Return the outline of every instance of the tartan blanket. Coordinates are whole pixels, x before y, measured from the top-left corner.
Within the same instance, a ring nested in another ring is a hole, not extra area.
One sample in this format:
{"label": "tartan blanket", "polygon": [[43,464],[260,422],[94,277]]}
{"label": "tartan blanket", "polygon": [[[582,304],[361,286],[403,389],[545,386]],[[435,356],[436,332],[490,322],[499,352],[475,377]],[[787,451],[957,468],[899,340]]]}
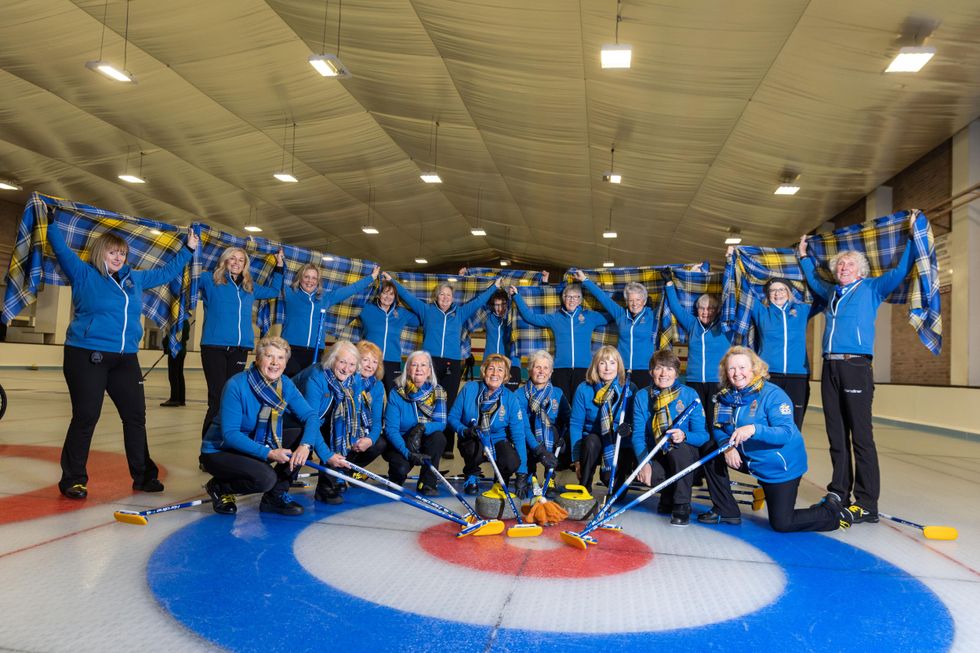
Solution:
{"label": "tartan blanket", "polygon": [[[695,304],[702,294],[710,294],[717,295],[720,301],[723,288],[723,272],[711,272],[708,263],[703,263],[698,265],[680,266],[672,266],[670,269],[679,301],[689,313],[696,314]],[[661,348],[675,344],[687,343],[688,334],[681,328],[665,299],[662,301],[663,321],[670,324],[664,328],[659,344]]]}
{"label": "tartan blanket", "polygon": [[[88,260],[91,248],[97,238],[110,229],[126,241],[129,247],[127,262],[133,269],[149,269],[164,264],[184,246],[187,229],[148,219],[125,215],[79,203],[48,196],[34,192],[25,205],[6,279],[7,284],[0,318],[7,325],[27,306],[35,301],[45,284],[69,285],[46,240],[48,222],[56,217],[67,244],[84,260]],[[170,349],[175,355],[180,349],[180,331],[189,309],[191,278],[186,268],[183,275],[167,284],[145,290],[141,312],[167,334]]]}
{"label": "tartan blanket", "polygon": [[[832,255],[844,250],[859,250],[868,257],[871,276],[877,276],[892,268],[899,260],[907,242],[911,242],[914,264],[911,274],[885,301],[895,304],[908,304],[908,320],[924,345],[934,354],[940,354],[942,346],[942,322],[940,306],[939,277],[934,238],[929,221],[921,211],[914,209],[904,211],[808,238],[807,256],[813,260],[820,275],[830,283],[836,283],[826,266]],[[911,215],[915,217],[911,230],[908,224]]]}

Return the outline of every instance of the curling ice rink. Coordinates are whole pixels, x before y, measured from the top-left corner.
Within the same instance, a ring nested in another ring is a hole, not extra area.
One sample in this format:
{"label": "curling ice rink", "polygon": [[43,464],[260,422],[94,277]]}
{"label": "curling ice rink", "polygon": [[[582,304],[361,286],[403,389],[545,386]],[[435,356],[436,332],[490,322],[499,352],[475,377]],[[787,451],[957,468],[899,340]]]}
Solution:
{"label": "curling ice rink", "polygon": [[[451,525],[425,513],[352,489],[341,506],[313,505],[312,490],[296,491],[307,512],[298,519],[258,513],[258,497],[242,499],[236,518],[215,515],[207,505],[152,517],[146,528],[113,521],[114,509],[138,510],[203,496],[197,458],[205,392],[201,372],[188,369],[188,407],[158,408],[167,395],[166,373],[150,373],[146,385],[150,447],[167,488],[162,495],[132,493],[125,469],[120,424],[108,399],[93,444],[88,501],[72,502],[57,494],[58,456],[71,411],[61,370],[2,370],[0,380],[10,399],[0,434],[0,651],[438,651],[759,651],[980,651],[980,520],[976,506],[980,484],[980,442],[889,426],[875,425],[882,472],[881,510],[921,523],[957,527],[958,541],[927,541],[920,532],[886,521],[829,534],[773,534],[763,516],[744,507],[742,526],[672,528],[645,506],[623,516],[624,534],[596,533],[599,545],[584,552],[560,544],[554,527],[538,538],[508,539],[504,536],[455,540]],[[831,472],[820,412],[811,408],[805,427],[810,469],[801,487],[800,506],[819,499]],[[453,499],[444,491],[439,500],[452,507]]]}

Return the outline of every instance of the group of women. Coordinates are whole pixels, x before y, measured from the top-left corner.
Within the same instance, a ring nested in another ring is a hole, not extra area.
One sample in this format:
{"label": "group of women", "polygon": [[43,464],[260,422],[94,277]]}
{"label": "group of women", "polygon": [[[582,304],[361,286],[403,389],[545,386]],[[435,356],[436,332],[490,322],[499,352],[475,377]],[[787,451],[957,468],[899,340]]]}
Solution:
{"label": "group of women", "polygon": [[[858,398],[848,384],[869,383],[875,309],[909,272],[909,250],[892,272],[868,280],[867,261],[857,252],[843,252],[830,263],[838,285],[817,278],[803,239],[800,246],[802,267],[812,291],[826,306],[824,406],[835,474],[825,499],[805,510],[794,509],[797,487],[807,465],[800,428],[808,399],[807,322],[819,309],[794,301],[789,281],[773,277],[765,287],[767,301],[753,308],[752,317],[761,339],[760,352],[732,346],[718,320],[719,298],[707,294],[698,298],[696,315],[685,311],[670,280],[666,283],[666,302],[688,336],[687,385],[680,384],[680,360],[671,350],[653,351],[658,322],[641,284],[626,285],[623,307],[579,270],[562,292],[562,308],[548,316],[532,312],[513,285],[504,293],[497,279],[470,301],[457,306],[452,285],[440,284],[431,303],[421,301],[379,268],[355,283],[328,293],[318,267],[306,264],[283,289],[282,251],[267,287],[253,282],[247,254],[237,247],[224,250],[213,273],[200,279],[205,318],[200,351],[208,387],[208,409],[202,429],[201,466],[213,476],[206,486],[216,513],[236,513],[235,495],[263,492],[260,509],[290,516],[303,511],[288,495],[290,480],[314,451],[323,464],[339,470],[385,458],[391,480],[401,485],[413,467],[420,467],[417,492],[437,495],[434,461],[452,452],[458,434],[467,493],[477,493],[485,460],[490,457],[523,497],[537,465],[560,466],[560,456],[589,491],[597,468],[602,483],[615,486],[665,437],[667,442],[638,473],[639,482],[653,485],[725,446],[704,468],[713,508],[697,517],[699,522],[737,524],[741,519],[726,470],[732,467],[755,475],[766,490],[770,521],[775,530],[826,530],[877,519],[877,462],[870,433],[870,391]],[[120,412],[134,490],[163,490],[147,448],[144,398],[136,353],[142,332],[139,319],[142,289],[169,282],[186,264],[199,240],[190,232],[186,247],[160,268],[137,272],[126,267],[127,243],[109,232],[98,239],[86,264],[66,245],[55,220],[48,227],[49,242],[73,287],[74,316],[66,339],[64,367],[74,409],[62,456],[61,493],[74,500],[87,497],[85,462],[105,391]],[[363,341],[338,341],[318,360],[321,312],[370,286],[381,276],[379,293],[362,311]],[[527,323],[552,330],[556,352],[536,351],[528,360],[528,380],[521,388],[511,381],[521,370],[511,351],[510,298]],[[462,325],[489,302],[487,350],[479,379],[460,386]],[[282,337],[266,338],[254,345],[251,315],[254,300],[277,297],[285,302]],[[688,475],[664,489],[658,509],[676,525],[689,524],[692,480]],[[323,503],[340,503],[346,484],[321,474],[314,497]],[[424,344],[401,364],[400,339],[403,327],[421,325]],[[592,331],[608,322],[616,325],[619,345],[591,352]],[[583,288],[594,295],[609,315],[582,308]],[[678,424],[675,418],[697,400],[701,405]],[[851,471],[850,436],[858,463],[856,477]],[[246,368],[247,353],[255,348],[255,362]]]}

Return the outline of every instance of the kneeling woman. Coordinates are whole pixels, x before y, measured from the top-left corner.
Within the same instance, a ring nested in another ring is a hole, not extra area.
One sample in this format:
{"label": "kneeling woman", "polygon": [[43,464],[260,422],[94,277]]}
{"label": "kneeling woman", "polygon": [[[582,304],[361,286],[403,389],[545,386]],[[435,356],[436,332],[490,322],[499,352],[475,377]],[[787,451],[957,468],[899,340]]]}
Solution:
{"label": "kneeling woman", "polygon": [[490,354],[483,361],[481,367],[481,380],[467,383],[460,392],[450,411],[448,419],[450,426],[460,435],[458,447],[464,460],[463,473],[466,477],[463,490],[468,494],[477,494],[480,474],[480,466],[484,459],[484,445],[488,444],[493,447],[493,454],[502,477],[507,481],[511,475],[517,472],[515,488],[519,497],[524,498],[527,494],[526,436],[521,407],[513,394],[503,386],[510,378],[510,359],[500,354]]}
{"label": "kneeling woman", "polygon": [[541,463],[546,469],[558,466],[558,460],[554,452],[560,444],[563,468],[568,468],[570,459],[567,443],[564,438],[568,425],[570,410],[569,403],[560,390],[551,383],[554,359],[547,350],[537,350],[530,355],[528,361],[528,383],[514,393],[523,412],[526,435],[526,445],[528,460],[528,470],[531,476],[535,476],[537,463]]}
{"label": "kneeling woman", "polygon": [[829,493],[823,503],[804,509],[795,509],[799,483],[807,468],[806,453],[802,436],[794,421],[793,403],[782,389],[767,381],[768,367],[756,353],[748,348],[736,346],[728,350],[721,362],[722,390],[718,393],[715,414],[714,437],[720,447],[729,442],[734,446],[724,453],[728,467],[754,475],[765,492],[770,524],[777,532],[814,531],[830,531],[851,526],[852,516],[835,494]]}
{"label": "kneeling woman", "polygon": [[391,390],[385,414],[385,436],[389,445],[385,450],[384,457],[389,463],[389,479],[399,485],[403,484],[410,470],[417,465],[421,467],[417,491],[428,496],[438,495],[436,478],[426,463],[440,460],[447,441],[443,432],[446,427],[446,392],[437,383],[430,354],[425,351],[415,351],[408,356],[403,371],[396,381],[396,387]]}
{"label": "kneeling woman", "polygon": [[572,465],[579,477],[580,483],[590,492],[595,469],[601,464],[600,479],[608,486],[614,452],[617,429],[624,426],[617,466],[617,481],[621,483],[636,464],[628,429],[629,422],[621,421],[631,410],[632,386],[626,385],[625,371],[621,356],[616,348],[606,345],[596,352],[586,373],[585,381],[577,387],[571,406],[570,430]]}
{"label": "kneeling woman", "polygon": [[[291,515],[303,514],[303,508],[286,493],[295,471],[304,464],[314,446],[323,460],[327,459],[318,430],[317,415],[291,381],[283,375],[290,353],[288,343],[280,337],[263,338],[256,347],[256,361],[249,369],[233,376],[226,384],[222,393],[220,410],[205,434],[201,450],[200,461],[205,471],[214,477],[204,486],[211,498],[214,511],[220,514],[236,514],[235,495],[263,492],[259,511]],[[282,419],[287,410],[302,423],[303,429],[282,429]],[[277,463],[273,469],[268,462]]]}
{"label": "kneeling woman", "polygon": [[[637,392],[634,398],[632,414],[633,446],[639,460],[643,460],[665,433],[670,440],[639,472],[637,478],[643,484],[653,486],[695,462],[698,457],[698,448],[708,441],[704,412],[700,406],[682,422],[667,430],[674,419],[699,397],[696,391],[677,382],[680,369],[680,360],[674,352],[666,349],[655,353],[650,361],[650,374],[654,384]],[[661,491],[657,512],[661,514],[672,514],[671,525],[684,526],[689,524],[693,476],[688,474]]]}

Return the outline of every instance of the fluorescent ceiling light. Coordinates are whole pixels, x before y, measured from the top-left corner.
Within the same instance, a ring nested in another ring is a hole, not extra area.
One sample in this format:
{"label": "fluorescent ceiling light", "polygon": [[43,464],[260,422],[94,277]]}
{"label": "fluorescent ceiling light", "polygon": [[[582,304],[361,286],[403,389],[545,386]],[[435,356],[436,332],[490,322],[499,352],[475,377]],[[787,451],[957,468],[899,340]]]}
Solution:
{"label": "fluorescent ceiling light", "polygon": [[417,257],[414,259],[416,264],[427,264],[428,262],[426,258],[419,256],[421,257]]}
{"label": "fluorescent ceiling light", "polygon": [[615,262],[611,260],[607,260],[602,263],[602,267],[607,268],[611,268],[615,266]]}
{"label": "fluorescent ceiling light", "polygon": [[244,228],[245,231],[256,233],[258,232],[262,232],[262,229],[260,227],[253,225],[246,225]]}
{"label": "fluorescent ceiling light", "polygon": [[322,261],[327,262],[333,261],[335,260],[333,256],[327,255],[323,255],[322,257]]}
{"label": "fluorescent ceiling light", "polygon": [[138,184],[143,184],[147,182],[145,180],[137,176],[129,174],[121,174],[117,176],[119,179],[129,183]]}
{"label": "fluorescent ceiling light", "polygon": [[616,231],[608,230],[603,232],[602,237],[606,239],[614,239],[618,237],[618,233]]}
{"label": "fluorescent ceiling light", "polygon": [[12,180],[0,180],[0,190],[10,190],[17,191],[22,190],[22,186]]}
{"label": "fluorescent ceiling light", "polygon": [[127,83],[136,83],[135,79],[131,73],[119,69],[104,60],[86,62],[85,66],[91,70],[102,74],[111,80]]}
{"label": "fluorescent ceiling light", "polygon": [[603,174],[602,179],[605,182],[616,184],[620,184],[622,180],[622,175],[615,173],[611,171],[608,171]]}
{"label": "fluorescent ceiling light", "polygon": [[368,225],[362,227],[362,232],[369,235],[375,235],[379,234],[379,230],[372,226]]}
{"label": "fluorescent ceiling light", "polygon": [[734,236],[726,238],[724,244],[727,245],[737,245],[741,243],[743,238]]}
{"label": "fluorescent ceiling light", "polygon": [[420,174],[421,180],[426,183],[442,183],[441,177],[439,176],[437,172],[433,171],[431,172],[427,172]]}
{"label": "fluorescent ceiling light", "polygon": [[454,283],[458,281],[459,280],[455,277],[451,277],[453,276],[447,278],[447,281],[450,282]]}
{"label": "fluorescent ceiling light", "polygon": [[774,192],[775,195],[795,195],[799,191],[801,187],[793,183],[781,183]]}
{"label": "fluorescent ceiling light", "polygon": [[929,62],[936,52],[935,47],[923,46],[907,46],[901,48],[899,52],[886,69],[885,73],[900,72],[918,72]]}
{"label": "fluorescent ceiling light", "polygon": [[507,267],[511,264],[510,260],[504,259],[500,259],[499,263],[501,267]]}
{"label": "fluorescent ceiling light", "polygon": [[632,49],[630,45],[620,44],[606,44],[601,47],[600,58],[601,68],[606,69],[629,69],[631,65],[631,57]]}
{"label": "fluorescent ceiling light", "polygon": [[333,54],[323,54],[317,55],[315,54],[310,56],[308,60],[311,65],[318,73],[324,77],[333,78],[349,78],[352,76],[349,70],[340,60],[338,56]]}
{"label": "fluorescent ceiling light", "polygon": [[472,228],[470,231],[473,236],[486,236],[487,232],[483,228],[477,227],[476,228]]}
{"label": "fluorescent ceiling light", "polygon": [[298,179],[290,173],[283,171],[274,174],[274,178],[282,182],[291,183],[297,183]]}

